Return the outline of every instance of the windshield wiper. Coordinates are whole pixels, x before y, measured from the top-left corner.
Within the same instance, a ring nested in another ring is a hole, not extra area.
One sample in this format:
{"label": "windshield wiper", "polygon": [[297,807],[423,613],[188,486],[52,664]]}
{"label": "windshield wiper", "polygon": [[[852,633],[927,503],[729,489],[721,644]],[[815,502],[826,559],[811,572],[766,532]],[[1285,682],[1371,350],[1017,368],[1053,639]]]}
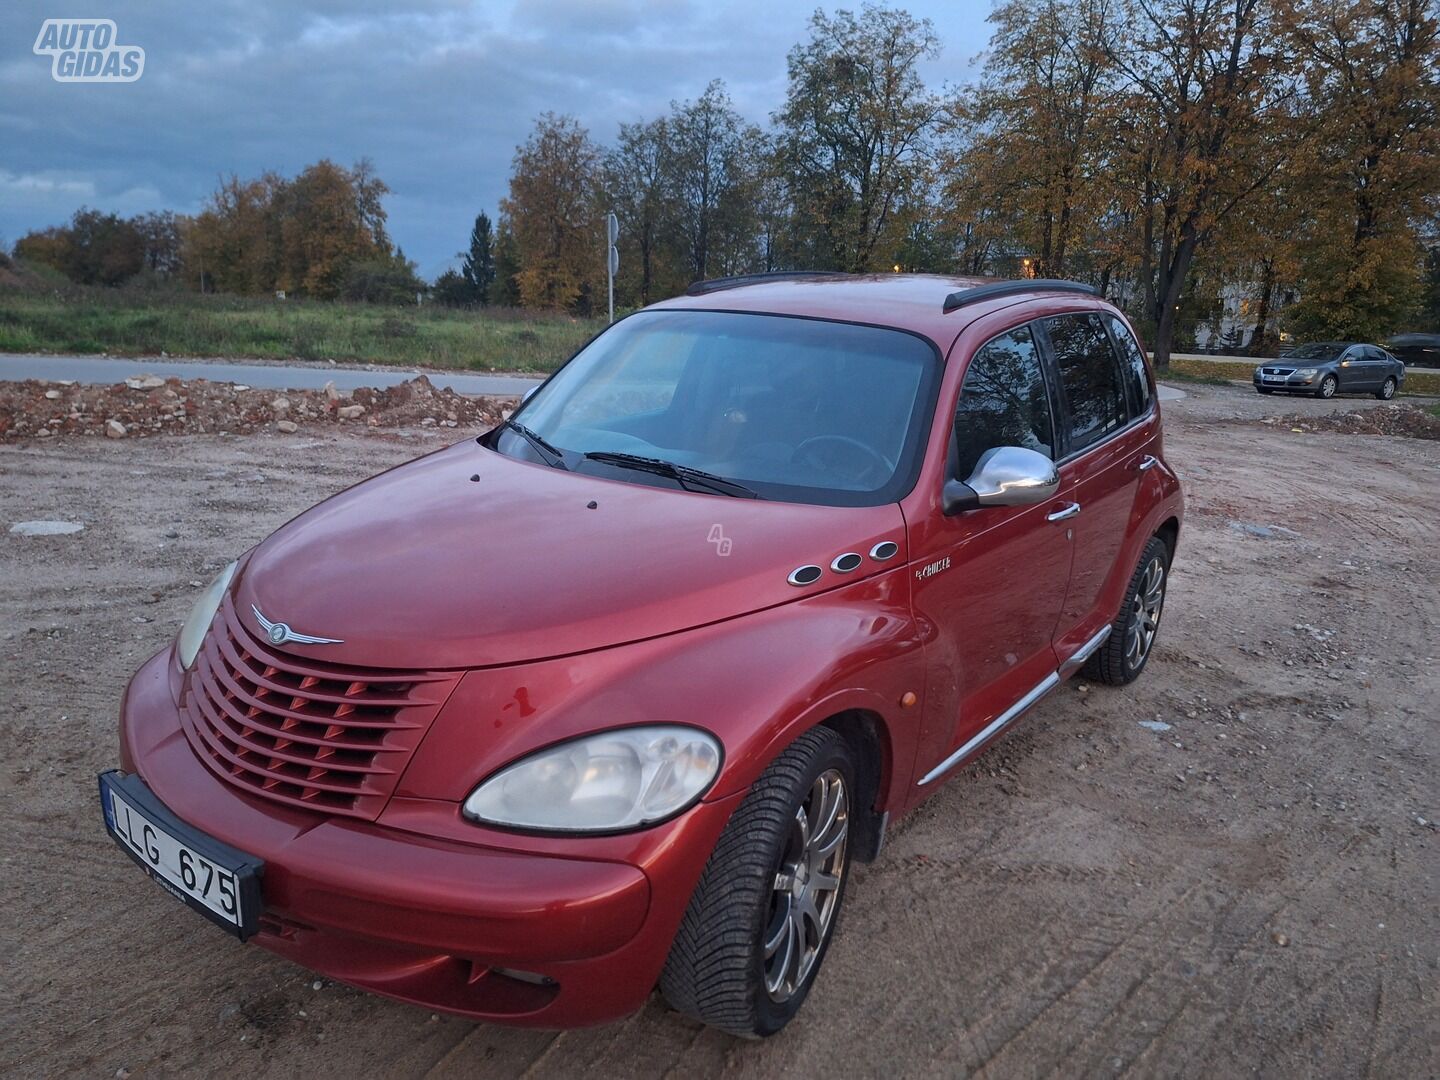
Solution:
{"label": "windshield wiper", "polygon": [[669,477],[675,480],[685,489],[692,490],[692,485],[705,488],[717,493],[739,498],[761,498],[758,492],[738,482],[708,472],[661,459],[621,452],[594,451],[583,454],[586,459]]}
{"label": "windshield wiper", "polygon": [[507,418],[501,422],[501,426],[510,428],[527,440],[531,445],[542,452],[550,465],[563,469],[568,469],[562,452],[555,447],[543,437],[528,427],[512,419]]}

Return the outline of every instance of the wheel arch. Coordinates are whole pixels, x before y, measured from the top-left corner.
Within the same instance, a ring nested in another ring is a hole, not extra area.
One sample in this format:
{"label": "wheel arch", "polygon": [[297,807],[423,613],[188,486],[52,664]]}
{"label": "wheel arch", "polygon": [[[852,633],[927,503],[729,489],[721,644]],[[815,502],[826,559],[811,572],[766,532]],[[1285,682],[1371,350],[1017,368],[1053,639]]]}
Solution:
{"label": "wheel arch", "polygon": [[1172,514],[1155,530],[1154,535],[1162,539],[1165,543],[1172,561],[1176,551],[1180,526],[1179,518]]}
{"label": "wheel arch", "polygon": [[833,715],[821,721],[819,725],[833,730],[847,742],[857,763],[857,796],[853,804],[857,812],[852,822],[854,840],[852,850],[854,857],[861,862],[871,862],[876,858],[883,842],[885,825],[889,815],[879,809],[888,795],[893,777],[893,750],[887,725],[879,713],[865,709],[851,709]]}

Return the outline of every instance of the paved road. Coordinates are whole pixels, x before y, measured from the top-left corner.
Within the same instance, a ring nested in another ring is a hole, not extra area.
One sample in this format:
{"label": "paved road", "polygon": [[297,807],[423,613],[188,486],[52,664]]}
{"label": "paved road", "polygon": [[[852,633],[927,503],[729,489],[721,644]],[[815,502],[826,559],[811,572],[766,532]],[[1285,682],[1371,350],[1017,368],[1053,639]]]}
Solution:
{"label": "paved road", "polygon": [[[241,362],[203,362],[158,358],[123,359],[106,357],[0,354],[0,381],[16,381],[28,379],[67,380],[90,384],[119,383],[126,378],[148,373],[163,377],[197,378],[279,389],[315,389],[332,380],[339,391],[349,391],[361,387],[387,387],[410,379],[420,373],[414,370],[254,364]],[[425,372],[434,385],[473,395],[519,395],[542,380],[531,377]]]}

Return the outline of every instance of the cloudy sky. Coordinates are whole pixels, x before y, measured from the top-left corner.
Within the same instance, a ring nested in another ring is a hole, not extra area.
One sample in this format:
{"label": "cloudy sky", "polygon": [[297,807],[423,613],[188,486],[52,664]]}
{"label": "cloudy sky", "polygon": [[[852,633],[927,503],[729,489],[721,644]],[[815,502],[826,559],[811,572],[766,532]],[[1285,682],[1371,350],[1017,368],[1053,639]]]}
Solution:
{"label": "cloudy sky", "polygon": [[[251,176],[272,168],[288,175],[324,156],[347,164],[367,155],[392,190],[387,204],[391,235],[429,278],[450,264],[478,210],[493,212],[505,189],[511,157],[538,114],[547,110],[575,114],[601,143],[611,140],[620,122],[656,116],[674,99],[693,99],[711,78],[724,79],[739,110],[762,125],[784,99],[786,51],[804,37],[813,2],[726,0],[402,0],[206,0],[67,3],[8,0],[0,11],[0,240],[8,246],[29,229],[62,222],[81,204],[127,215],[159,208],[194,213],[224,173]],[[145,48],[143,78],[129,85],[65,85],[52,80],[49,59],[31,52],[44,18],[115,19],[119,42]],[[945,51],[923,69],[931,85],[964,82],[985,45],[990,0],[915,0],[903,6],[934,21]]]}

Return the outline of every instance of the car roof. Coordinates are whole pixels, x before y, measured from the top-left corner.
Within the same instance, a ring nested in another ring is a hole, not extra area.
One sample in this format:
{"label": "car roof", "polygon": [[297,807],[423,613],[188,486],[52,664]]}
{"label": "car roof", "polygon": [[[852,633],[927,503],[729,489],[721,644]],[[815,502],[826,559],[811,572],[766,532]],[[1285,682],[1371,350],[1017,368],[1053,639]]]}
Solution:
{"label": "car roof", "polygon": [[953,293],[999,283],[1002,279],[968,276],[917,274],[880,274],[842,275],[814,273],[808,274],[760,275],[702,284],[700,290],[651,305],[650,309],[731,311],[789,315],[885,326],[915,332],[931,339],[945,353],[963,328],[980,316],[1044,296],[1074,301],[1077,308],[1109,307],[1096,296],[1057,289],[1037,281],[1035,289],[979,301],[946,313],[945,302]]}

